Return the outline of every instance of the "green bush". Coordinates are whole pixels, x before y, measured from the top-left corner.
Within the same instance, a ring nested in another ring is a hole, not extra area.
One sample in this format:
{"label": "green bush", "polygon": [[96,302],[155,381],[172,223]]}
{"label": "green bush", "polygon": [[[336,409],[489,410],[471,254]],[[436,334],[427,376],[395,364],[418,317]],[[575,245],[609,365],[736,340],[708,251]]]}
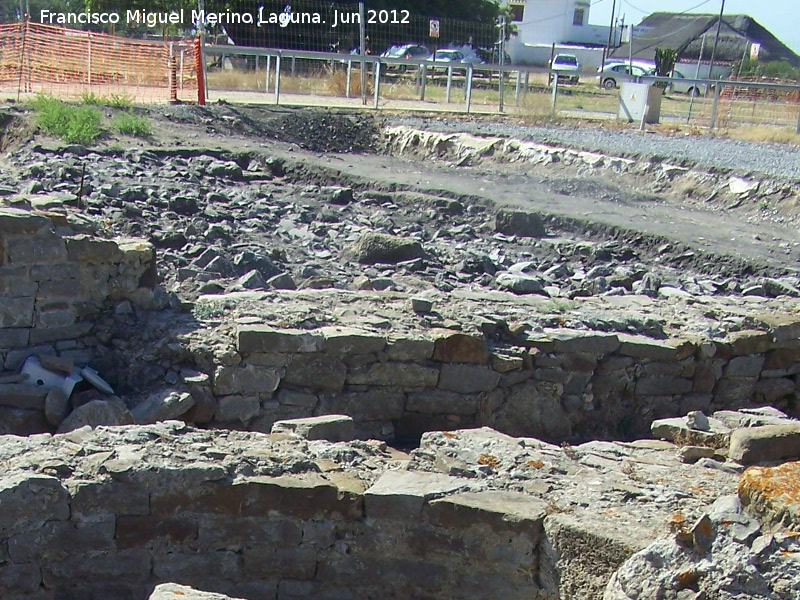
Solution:
{"label": "green bush", "polygon": [[148,137],[151,133],[150,123],[147,117],[136,115],[130,112],[120,112],[113,117],[111,121],[111,125],[114,130],[121,134],[129,135],[139,137]]}
{"label": "green bush", "polygon": [[36,113],[36,123],[44,132],[62,139],[70,143],[76,143],[87,145],[94,141],[101,133],[100,125],[102,120],[100,112],[95,108],[87,106],[72,106],[52,97],[44,96],[38,96],[31,102],[31,106]]}

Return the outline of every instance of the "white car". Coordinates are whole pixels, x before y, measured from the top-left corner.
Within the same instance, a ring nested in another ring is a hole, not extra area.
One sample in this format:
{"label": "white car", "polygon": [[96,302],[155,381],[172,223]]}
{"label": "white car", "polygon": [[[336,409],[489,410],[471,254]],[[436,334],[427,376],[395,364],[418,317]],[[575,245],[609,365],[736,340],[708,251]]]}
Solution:
{"label": "white car", "polygon": [[482,59],[475,55],[464,55],[460,50],[446,49],[438,49],[433,55],[428,57],[427,60],[432,62],[443,63],[478,64],[483,63]]}
{"label": "white car", "polygon": [[649,72],[644,68],[635,64],[630,65],[627,63],[611,63],[605,65],[601,73],[598,68],[597,81],[607,90],[612,90],[619,87],[621,83],[637,81],[638,78],[646,76]]}
{"label": "white car", "polygon": [[[557,54],[554,58],[550,66],[551,70],[557,73],[559,81],[567,81],[573,84],[579,83],[580,64],[576,56],[569,54]],[[552,83],[553,75],[552,72],[549,77],[549,82]]]}

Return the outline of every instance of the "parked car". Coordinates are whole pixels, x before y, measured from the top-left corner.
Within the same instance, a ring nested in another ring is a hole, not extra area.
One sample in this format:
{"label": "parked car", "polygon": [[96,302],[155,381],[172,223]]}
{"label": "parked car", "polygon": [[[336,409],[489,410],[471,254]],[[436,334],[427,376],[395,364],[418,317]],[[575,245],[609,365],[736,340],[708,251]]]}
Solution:
{"label": "parked car", "polygon": [[[673,80],[668,87],[668,91],[673,91],[679,93],[684,93],[693,96],[705,95],[708,90],[708,86],[705,84],[698,84],[678,81],[686,78],[681,72],[674,70],[673,71],[671,76]],[[647,74],[652,76],[656,75],[656,69],[651,69]]]}
{"label": "parked car", "polygon": [[[580,63],[575,55],[567,54],[557,54],[554,58],[550,66],[551,70],[557,73],[559,82],[566,81],[576,85],[579,81]],[[552,72],[549,77],[549,83],[552,83],[553,77]]]}
{"label": "parked car", "polygon": [[483,60],[478,56],[474,54],[470,55],[466,55],[459,50],[447,49],[438,49],[434,55],[428,57],[427,60],[438,63],[458,63],[466,65],[467,64],[482,64]]}
{"label": "parked car", "polygon": [[380,55],[384,57],[402,59],[420,59],[427,58],[431,53],[428,48],[422,45],[406,44],[405,45],[393,46],[386,50]]}
{"label": "parked car", "polygon": [[620,83],[635,81],[640,77],[648,75],[648,70],[635,64],[630,65],[627,63],[612,63],[605,65],[602,71],[598,70],[597,80],[605,89],[610,90],[620,87]]}
{"label": "parked car", "polygon": [[[428,48],[422,45],[408,44],[392,46],[381,54],[381,57],[410,60],[408,59],[414,59],[418,60],[427,58],[431,54]],[[389,70],[397,70],[404,73],[409,67],[406,65],[387,64],[386,68]]]}

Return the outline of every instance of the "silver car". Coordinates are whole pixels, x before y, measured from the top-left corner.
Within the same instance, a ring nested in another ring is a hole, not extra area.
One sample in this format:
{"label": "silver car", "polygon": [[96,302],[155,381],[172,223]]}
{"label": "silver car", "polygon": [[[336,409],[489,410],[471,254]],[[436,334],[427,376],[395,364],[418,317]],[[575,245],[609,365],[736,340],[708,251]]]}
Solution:
{"label": "silver car", "polygon": [[625,63],[612,63],[606,65],[601,72],[599,72],[596,78],[603,88],[610,90],[620,87],[620,84],[624,82],[634,82],[640,77],[648,75],[648,71],[638,65]]}
{"label": "silver car", "polygon": [[[708,86],[705,84],[699,84],[688,82],[679,81],[686,78],[681,72],[674,70],[671,76],[673,80],[668,89],[675,92],[688,94],[695,97],[707,94]],[[655,69],[650,70],[647,75],[655,75],[656,73]]]}

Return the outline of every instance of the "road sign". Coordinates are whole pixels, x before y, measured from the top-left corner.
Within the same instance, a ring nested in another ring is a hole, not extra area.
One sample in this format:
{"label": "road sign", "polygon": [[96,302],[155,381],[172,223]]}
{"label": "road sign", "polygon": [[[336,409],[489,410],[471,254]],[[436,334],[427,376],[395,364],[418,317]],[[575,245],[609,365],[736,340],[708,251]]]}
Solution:
{"label": "road sign", "polygon": [[759,43],[752,43],[750,49],[750,59],[754,61],[757,61],[759,56],[761,44]]}
{"label": "road sign", "polygon": [[429,36],[433,38],[439,38],[440,34],[440,21],[437,19],[430,19],[430,25]]}

